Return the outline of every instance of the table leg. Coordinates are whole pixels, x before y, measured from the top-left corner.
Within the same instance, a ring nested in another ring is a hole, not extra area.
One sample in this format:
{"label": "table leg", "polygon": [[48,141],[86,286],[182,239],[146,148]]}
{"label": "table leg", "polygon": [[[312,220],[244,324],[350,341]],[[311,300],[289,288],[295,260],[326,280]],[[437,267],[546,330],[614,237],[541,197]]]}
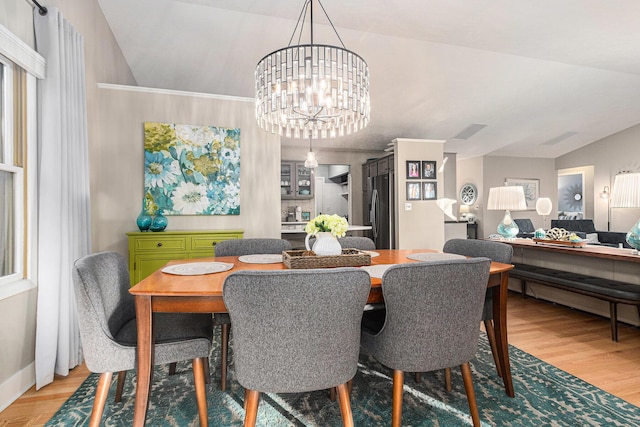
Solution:
{"label": "table leg", "polygon": [[496,339],[496,345],[506,394],[511,397],[515,397],[511,374],[509,357],[507,333],[507,303],[509,275],[507,271],[500,274],[500,286],[496,286],[492,287],[493,297],[493,306],[494,328]]}
{"label": "table leg", "polygon": [[133,426],[144,427],[147,412],[150,388],[152,380],[153,370],[154,343],[153,332],[153,315],[151,307],[151,296],[140,295],[135,297],[137,322],[137,355],[138,359],[137,382]]}

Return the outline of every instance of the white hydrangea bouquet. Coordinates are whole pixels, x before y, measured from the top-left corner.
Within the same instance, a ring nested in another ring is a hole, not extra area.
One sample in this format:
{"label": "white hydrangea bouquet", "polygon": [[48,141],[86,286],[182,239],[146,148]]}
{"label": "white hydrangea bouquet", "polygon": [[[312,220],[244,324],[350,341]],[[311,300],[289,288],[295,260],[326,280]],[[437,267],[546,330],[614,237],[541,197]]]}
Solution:
{"label": "white hydrangea bouquet", "polygon": [[346,219],[336,214],[330,215],[326,214],[322,214],[317,216],[307,223],[305,230],[306,234],[315,235],[320,232],[329,232],[337,238],[345,236],[349,226]]}

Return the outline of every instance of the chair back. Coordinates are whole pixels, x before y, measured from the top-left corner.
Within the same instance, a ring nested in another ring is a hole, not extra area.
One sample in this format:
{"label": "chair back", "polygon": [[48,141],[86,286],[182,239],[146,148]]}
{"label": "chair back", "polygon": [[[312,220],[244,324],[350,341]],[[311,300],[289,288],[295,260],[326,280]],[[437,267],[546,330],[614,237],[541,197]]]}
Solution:
{"label": "chair back", "polygon": [[471,258],[432,262],[423,262],[397,265],[389,268],[382,277],[382,286],[386,308],[386,318],[382,329],[375,335],[376,359],[394,369],[413,372],[424,372],[459,365],[472,359],[476,353],[479,328],[491,261],[487,258]]}
{"label": "chair back", "polygon": [[224,282],[223,295],[234,329],[234,361],[238,383],[246,388],[262,392],[300,392],[330,388],[349,381],[356,373],[359,353],[361,317],[370,291],[370,277],[365,271],[355,268],[272,271],[241,271],[230,274]]}
{"label": "chair back", "polygon": [[230,256],[238,256],[256,254],[279,254],[286,250],[291,250],[291,245],[287,240],[272,238],[250,238],[248,239],[237,239],[221,241],[217,243],[214,250],[214,255],[217,257]]}
{"label": "chair back", "polygon": [[103,252],[86,256],[77,260],[74,265],[73,274],[74,290],[78,314],[79,326],[85,359],[88,369],[93,372],[106,372],[111,371],[110,367],[105,366],[107,359],[105,352],[116,343],[114,336],[126,323],[135,318],[135,302],[133,297],[129,292],[129,277],[126,259],[116,252]]}
{"label": "chair back", "polygon": [[363,250],[374,250],[376,249],[374,241],[369,238],[365,237],[351,236],[345,236],[347,237],[337,238],[342,248],[353,248]]}
{"label": "chair back", "polygon": [[513,249],[511,245],[500,242],[484,240],[468,239],[449,239],[444,245],[443,252],[448,253],[452,253],[472,257],[486,257],[495,262],[510,264],[512,259]]}
{"label": "chair back", "polygon": [[[365,237],[353,236],[348,236],[337,239],[343,249],[352,248],[362,250],[375,250],[376,248],[374,241],[369,238]],[[311,248],[315,242],[315,237],[309,239],[309,243]]]}

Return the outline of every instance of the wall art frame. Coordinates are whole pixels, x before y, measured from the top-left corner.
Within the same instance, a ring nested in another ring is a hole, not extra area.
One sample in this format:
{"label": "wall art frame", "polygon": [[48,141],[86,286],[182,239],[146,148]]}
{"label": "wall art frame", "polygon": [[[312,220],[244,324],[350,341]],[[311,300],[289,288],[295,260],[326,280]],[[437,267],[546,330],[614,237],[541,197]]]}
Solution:
{"label": "wall art frame", "polygon": [[509,186],[519,186],[523,187],[527,209],[525,210],[535,210],[536,202],[539,196],[540,179],[524,178],[506,178],[505,183]]}
{"label": "wall art frame", "polygon": [[437,162],[435,161],[422,161],[422,178],[425,179],[436,179],[436,168]]}
{"label": "wall art frame", "polygon": [[420,179],[421,177],[421,161],[417,160],[409,160],[407,161],[406,162],[406,179]]}
{"label": "wall art frame", "polygon": [[406,200],[422,200],[421,195],[421,182],[407,182],[406,185]]}
{"label": "wall art frame", "polygon": [[422,193],[423,197],[423,200],[436,200],[437,198],[437,182],[435,181],[429,181],[421,183],[423,184],[423,189]]}

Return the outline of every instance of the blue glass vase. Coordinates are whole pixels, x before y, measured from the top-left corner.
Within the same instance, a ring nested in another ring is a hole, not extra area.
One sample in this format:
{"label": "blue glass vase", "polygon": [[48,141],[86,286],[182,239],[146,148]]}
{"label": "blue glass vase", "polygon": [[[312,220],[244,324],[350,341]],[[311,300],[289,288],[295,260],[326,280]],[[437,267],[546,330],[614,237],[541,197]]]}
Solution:
{"label": "blue glass vase", "polygon": [[143,206],[141,211],[137,218],[136,222],[138,227],[141,232],[149,230],[150,227],[152,223],[152,216],[148,214],[146,207],[146,204],[144,198],[143,201]]}
{"label": "blue glass vase", "polygon": [[627,234],[626,236],[626,240],[629,245],[637,250],[640,250],[640,219],[631,229]]}
{"label": "blue glass vase", "polygon": [[164,231],[168,224],[168,221],[166,217],[162,215],[161,211],[154,217],[149,229],[155,232],[159,232]]}

